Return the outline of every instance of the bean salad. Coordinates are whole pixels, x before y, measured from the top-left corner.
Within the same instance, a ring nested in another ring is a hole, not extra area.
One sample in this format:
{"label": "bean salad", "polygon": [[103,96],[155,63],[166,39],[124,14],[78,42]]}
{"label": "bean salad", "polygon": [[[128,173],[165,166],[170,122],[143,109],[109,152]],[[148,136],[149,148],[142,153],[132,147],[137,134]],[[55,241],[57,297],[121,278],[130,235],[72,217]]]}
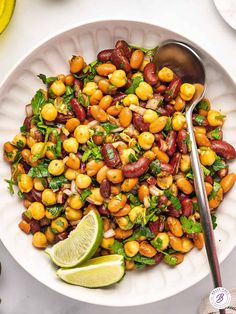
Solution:
{"label": "bean salad", "polygon": [[[26,107],[26,117],[20,130],[13,140],[4,144],[4,157],[11,167],[11,177],[8,181],[10,193],[14,193],[13,185],[18,185],[18,195],[23,201],[24,209],[19,227],[24,233],[32,235],[32,245],[40,250],[66,238],[84,216],[91,210],[99,212],[103,221],[103,238],[95,256],[107,255],[116,253],[124,256],[126,270],[136,269],[158,264],[163,261],[172,267],[182,262],[186,253],[194,248],[203,249],[204,240],[193,182],[190,158],[191,144],[187,130],[185,107],[195,94],[195,86],[181,80],[169,67],[164,67],[158,71],[152,60],[154,51],[132,46],[122,40],[118,40],[114,48],[101,51],[94,62],[87,64],[82,56],[73,56],[69,61],[69,74],[60,74],[54,77],[48,77],[44,74],[37,75],[45,85],[44,89],[39,89]],[[209,100],[205,98],[199,103],[194,111],[193,120],[195,134],[214,228],[217,224],[215,213],[225,195],[235,183],[236,175],[228,171],[228,162],[236,158],[236,151],[231,144],[223,140],[222,128],[226,117],[221,111],[213,109]]]}

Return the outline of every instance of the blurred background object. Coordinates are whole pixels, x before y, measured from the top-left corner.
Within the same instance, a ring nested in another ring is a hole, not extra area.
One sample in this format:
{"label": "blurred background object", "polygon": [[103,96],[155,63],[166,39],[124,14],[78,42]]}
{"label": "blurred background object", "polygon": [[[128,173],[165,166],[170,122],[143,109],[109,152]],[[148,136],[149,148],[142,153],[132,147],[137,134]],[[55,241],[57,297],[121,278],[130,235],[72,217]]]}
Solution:
{"label": "blurred background object", "polygon": [[16,1],[14,0],[0,0],[0,34],[3,32],[9,23],[11,19],[13,12],[14,12],[15,4]]}

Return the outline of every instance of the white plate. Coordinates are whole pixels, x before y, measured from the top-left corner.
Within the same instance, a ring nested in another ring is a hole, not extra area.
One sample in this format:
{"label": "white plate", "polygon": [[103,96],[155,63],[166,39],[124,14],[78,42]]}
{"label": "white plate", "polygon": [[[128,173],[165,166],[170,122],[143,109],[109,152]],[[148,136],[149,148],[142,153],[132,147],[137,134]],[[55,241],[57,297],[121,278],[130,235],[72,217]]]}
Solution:
{"label": "white plate", "polygon": [[[113,306],[123,306],[144,304],[160,300],[175,294],[191,286],[208,274],[209,270],[204,250],[200,251],[194,249],[191,253],[187,254],[184,262],[176,268],[171,268],[163,263],[155,268],[139,271],[128,272],[124,279],[118,284],[106,289],[87,289],[66,284],[58,279],[55,274],[56,269],[43,252],[33,248],[31,244],[31,236],[27,236],[19,230],[18,225],[23,207],[21,201],[15,196],[10,196],[3,178],[9,178],[10,174],[8,165],[2,161],[2,153],[1,157],[0,204],[0,234],[2,241],[10,253],[22,267],[38,280],[54,290],[60,293],[75,299],[92,303]],[[0,91],[0,138],[1,150],[4,142],[12,139],[22,124],[25,104],[29,103],[36,90],[41,86],[36,74],[43,73],[49,76],[68,72],[68,60],[71,56],[79,53],[85,57],[87,61],[93,61],[96,57],[97,52],[106,48],[112,48],[117,39],[123,39],[135,45],[146,47],[154,47],[163,40],[170,38],[192,42],[171,31],[143,22],[114,20],[93,22],[75,27],[65,31],[51,38],[36,48],[21,61],[13,70],[3,84]],[[224,128],[225,132],[225,139],[236,145],[235,131],[236,111],[236,101],[235,86],[230,78],[221,66],[215,61],[201,48],[197,47],[205,61],[208,85],[207,94],[212,101],[215,108],[223,108],[228,117]],[[236,228],[235,196],[231,190],[218,212],[218,227],[215,233],[217,241],[217,247],[220,261],[224,260],[236,244],[235,232]],[[230,169],[236,171],[236,163],[232,163]]]}
{"label": "white plate", "polygon": [[214,2],[216,6],[217,9],[223,18],[230,26],[236,30],[236,0],[214,0]]}

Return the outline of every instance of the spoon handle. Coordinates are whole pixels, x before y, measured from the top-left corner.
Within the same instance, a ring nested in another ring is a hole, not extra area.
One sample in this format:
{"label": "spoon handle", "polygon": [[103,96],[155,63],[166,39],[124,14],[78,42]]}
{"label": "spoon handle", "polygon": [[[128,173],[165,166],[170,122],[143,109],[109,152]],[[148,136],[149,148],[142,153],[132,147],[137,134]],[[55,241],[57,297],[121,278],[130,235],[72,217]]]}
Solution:
{"label": "spoon handle", "polygon": [[[204,233],[205,245],[209,263],[213,279],[214,287],[222,287],[222,283],[219,264],[216,248],[213,229],[208,201],[204,183],[203,175],[200,162],[192,124],[192,112],[196,104],[197,103],[193,103],[186,113],[186,119],[187,119],[189,135],[192,147],[191,152],[191,164],[193,173],[195,189],[199,207],[203,232]],[[196,101],[199,102],[199,100]]]}

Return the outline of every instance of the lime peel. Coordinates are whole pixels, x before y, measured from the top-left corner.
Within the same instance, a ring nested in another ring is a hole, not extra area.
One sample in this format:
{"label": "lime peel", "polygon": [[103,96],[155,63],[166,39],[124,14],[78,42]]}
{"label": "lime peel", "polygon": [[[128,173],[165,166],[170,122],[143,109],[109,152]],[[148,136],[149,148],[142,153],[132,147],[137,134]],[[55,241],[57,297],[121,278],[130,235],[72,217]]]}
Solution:
{"label": "lime peel", "polygon": [[15,7],[15,0],[2,0],[0,4],[0,34],[4,31],[10,21],[11,18]]}

